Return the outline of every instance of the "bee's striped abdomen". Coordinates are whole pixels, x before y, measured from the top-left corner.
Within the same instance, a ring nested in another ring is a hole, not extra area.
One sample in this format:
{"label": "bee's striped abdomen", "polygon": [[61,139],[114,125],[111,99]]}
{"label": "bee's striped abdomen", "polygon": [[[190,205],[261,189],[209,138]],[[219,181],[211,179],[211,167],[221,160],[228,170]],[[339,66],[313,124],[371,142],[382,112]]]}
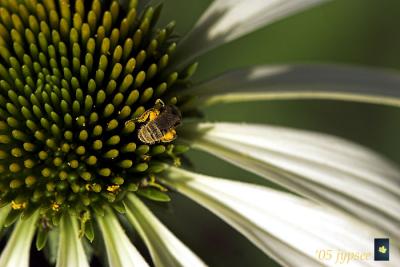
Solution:
{"label": "bee's striped abdomen", "polygon": [[149,122],[149,123],[141,127],[138,133],[138,139],[144,143],[150,144],[154,144],[156,142],[160,141],[163,136],[163,132],[157,127],[156,123],[152,122]]}

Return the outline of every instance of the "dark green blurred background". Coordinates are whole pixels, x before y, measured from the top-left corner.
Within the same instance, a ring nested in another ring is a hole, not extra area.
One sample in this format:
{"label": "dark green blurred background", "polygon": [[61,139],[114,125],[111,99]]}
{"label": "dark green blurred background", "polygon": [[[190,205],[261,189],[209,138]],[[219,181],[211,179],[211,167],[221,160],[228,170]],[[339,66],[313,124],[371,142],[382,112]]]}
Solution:
{"label": "dark green blurred background", "polygon": [[[315,62],[335,62],[400,69],[400,34],[399,30],[400,12],[400,0],[338,0],[299,14],[274,24],[211,52],[200,59],[200,67],[195,80],[201,80],[213,76],[226,70],[255,64]],[[273,124],[320,131],[341,136],[375,149],[400,164],[400,126],[399,122],[400,110],[393,108],[352,103],[345,103],[330,101],[303,101],[254,102],[249,104],[232,104],[210,108],[206,113],[208,121],[243,121]],[[275,266],[272,261],[224,223],[187,199],[176,196],[168,212],[154,209],[161,218],[176,234],[211,266]],[[162,22],[174,18],[178,24],[178,31],[183,34],[192,26],[198,16],[211,1],[201,0],[166,0]],[[231,166],[208,155],[192,151],[190,155],[198,171],[213,175],[265,184],[263,180]]]}

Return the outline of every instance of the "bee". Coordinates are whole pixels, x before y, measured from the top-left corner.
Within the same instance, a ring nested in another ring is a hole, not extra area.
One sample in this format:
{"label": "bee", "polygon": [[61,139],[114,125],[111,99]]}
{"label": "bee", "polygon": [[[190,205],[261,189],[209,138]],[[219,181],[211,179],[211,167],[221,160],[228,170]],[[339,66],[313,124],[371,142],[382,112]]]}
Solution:
{"label": "bee", "polygon": [[159,142],[168,143],[172,141],[176,138],[176,133],[175,128],[181,124],[182,117],[181,113],[177,107],[173,105],[165,105],[162,100],[158,99],[155,103],[154,107],[146,111],[141,115],[133,121],[145,124],[139,129],[138,133],[138,137],[141,142],[148,144],[153,144]]}

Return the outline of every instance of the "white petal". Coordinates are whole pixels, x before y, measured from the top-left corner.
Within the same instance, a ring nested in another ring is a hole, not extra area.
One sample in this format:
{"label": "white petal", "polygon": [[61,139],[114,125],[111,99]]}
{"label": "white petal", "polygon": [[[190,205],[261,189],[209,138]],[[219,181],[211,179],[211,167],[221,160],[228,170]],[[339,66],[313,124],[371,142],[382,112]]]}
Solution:
{"label": "white petal", "polygon": [[104,217],[98,216],[97,221],[101,230],[105,244],[107,252],[108,261],[110,266],[115,267],[147,267],[149,266],[130,241],[121,226],[116,217],[111,210],[107,209],[106,208]]}
{"label": "white petal", "polygon": [[293,191],[305,196],[319,201],[363,219],[371,224],[384,230],[393,237],[400,240],[400,180],[400,172],[394,167],[379,156],[362,147],[332,136],[285,128],[248,124],[217,123],[215,124],[201,124],[196,128],[191,128],[196,133],[205,131],[204,135],[195,136],[191,141],[195,147],[213,154],[247,170],[279,184]]}
{"label": "white petal", "polygon": [[11,209],[9,205],[6,206],[1,208],[0,209],[0,234],[1,232],[1,231],[3,227],[3,225]]}
{"label": "white petal", "polygon": [[79,237],[78,227],[76,219],[71,217],[69,214],[65,214],[62,218],[60,222],[59,240],[57,262],[57,267],[90,267],[82,245],[81,241]]}
{"label": "white petal", "polygon": [[190,267],[202,266],[202,267],[206,266],[201,260],[167,229],[151,212],[134,194],[130,195],[125,203],[127,207],[127,218],[134,226],[146,244],[152,256],[155,266],[160,267],[168,267],[170,266],[179,267],[192,266]]}
{"label": "white petal", "polygon": [[35,233],[36,227],[36,223],[38,216],[37,212],[29,218],[25,220],[19,220],[16,225],[12,232],[11,236],[7,242],[6,246],[2,252],[0,258],[0,267],[29,267],[29,262],[30,250],[33,237]]}
{"label": "white petal", "polygon": [[214,48],[249,33],[278,20],[327,0],[214,0],[213,2],[201,17],[194,27],[181,42],[174,57],[175,68],[183,66],[197,57]]}
{"label": "white petal", "polygon": [[299,99],[303,98],[316,99],[320,98],[364,102],[389,105],[400,106],[400,73],[393,71],[385,71],[377,69],[335,65],[277,65],[275,66],[260,66],[229,72],[211,80],[193,87],[182,93],[198,96],[196,105],[202,104],[209,105],[225,102],[237,102],[282,99]]}
{"label": "white petal", "polygon": [[[331,249],[335,255],[339,251],[369,253],[368,261],[352,261],[350,266],[381,266],[379,262],[373,262],[373,238],[383,236],[379,231],[351,218],[302,198],[292,195],[260,186],[210,177],[172,168],[166,179],[166,183],[193,200],[207,208],[239,231],[263,251],[285,266],[319,266],[323,264],[335,267],[336,256],[331,259],[318,262],[316,255],[317,251]],[[400,259],[398,252],[393,245],[394,255],[390,255],[391,261],[381,265],[383,266],[395,266]]]}

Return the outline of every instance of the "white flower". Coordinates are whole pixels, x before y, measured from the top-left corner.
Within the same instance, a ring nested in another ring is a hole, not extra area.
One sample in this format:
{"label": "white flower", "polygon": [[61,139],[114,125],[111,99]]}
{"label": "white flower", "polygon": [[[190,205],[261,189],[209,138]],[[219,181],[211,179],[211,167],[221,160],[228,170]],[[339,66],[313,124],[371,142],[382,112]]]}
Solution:
{"label": "white flower", "polygon": [[[202,205],[236,229],[265,253],[284,266],[314,266],[342,264],[339,253],[363,253],[365,258],[347,259],[352,266],[396,266],[400,259],[397,245],[400,241],[400,171],[387,160],[367,149],[335,137],[292,129],[253,124],[211,123],[185,120],[182,127],[176,128],[182,118],[191,119],[202,108],[223,102],[300,98],[324,98],[399,106],[400,74],[381,71],[331,65],[260,66],[226,73],[216,78],[193,85],[190,80],[198,65],[194,60],[206,52],[276,21],[326,1],[322,0],[214,0],[189,33],[175,44],[174,22],[156,31],[156,21],[161,10],[156,1],[113,1],[107,6],[102,0],[57,1],[2,1],[0,5],[0,171],[0,230],[15,225],[0,256],[0,267],[28,266],[32,240],[36,236],[36,249],[47,249],[46,257],[58,267],[88,267],[93,254],[106,261],[110,267],[154,266],[207,266],[203,261],[163,225],[139,197],[157,201],[170,201],[167,190],[175,190]],[[197,174],[179,168],[180,156],[188,148],[180,142],[207,152],[280,185],[291,192],[284,192],[256,185]],[[390,263],[373,262],[373,238],[383,236],[391,238]],[[142,239],[149,252],[152,264],[147,262],[133,244],[132,230]],[[329,259],[319,254],[322,249],[331,255]]]}

